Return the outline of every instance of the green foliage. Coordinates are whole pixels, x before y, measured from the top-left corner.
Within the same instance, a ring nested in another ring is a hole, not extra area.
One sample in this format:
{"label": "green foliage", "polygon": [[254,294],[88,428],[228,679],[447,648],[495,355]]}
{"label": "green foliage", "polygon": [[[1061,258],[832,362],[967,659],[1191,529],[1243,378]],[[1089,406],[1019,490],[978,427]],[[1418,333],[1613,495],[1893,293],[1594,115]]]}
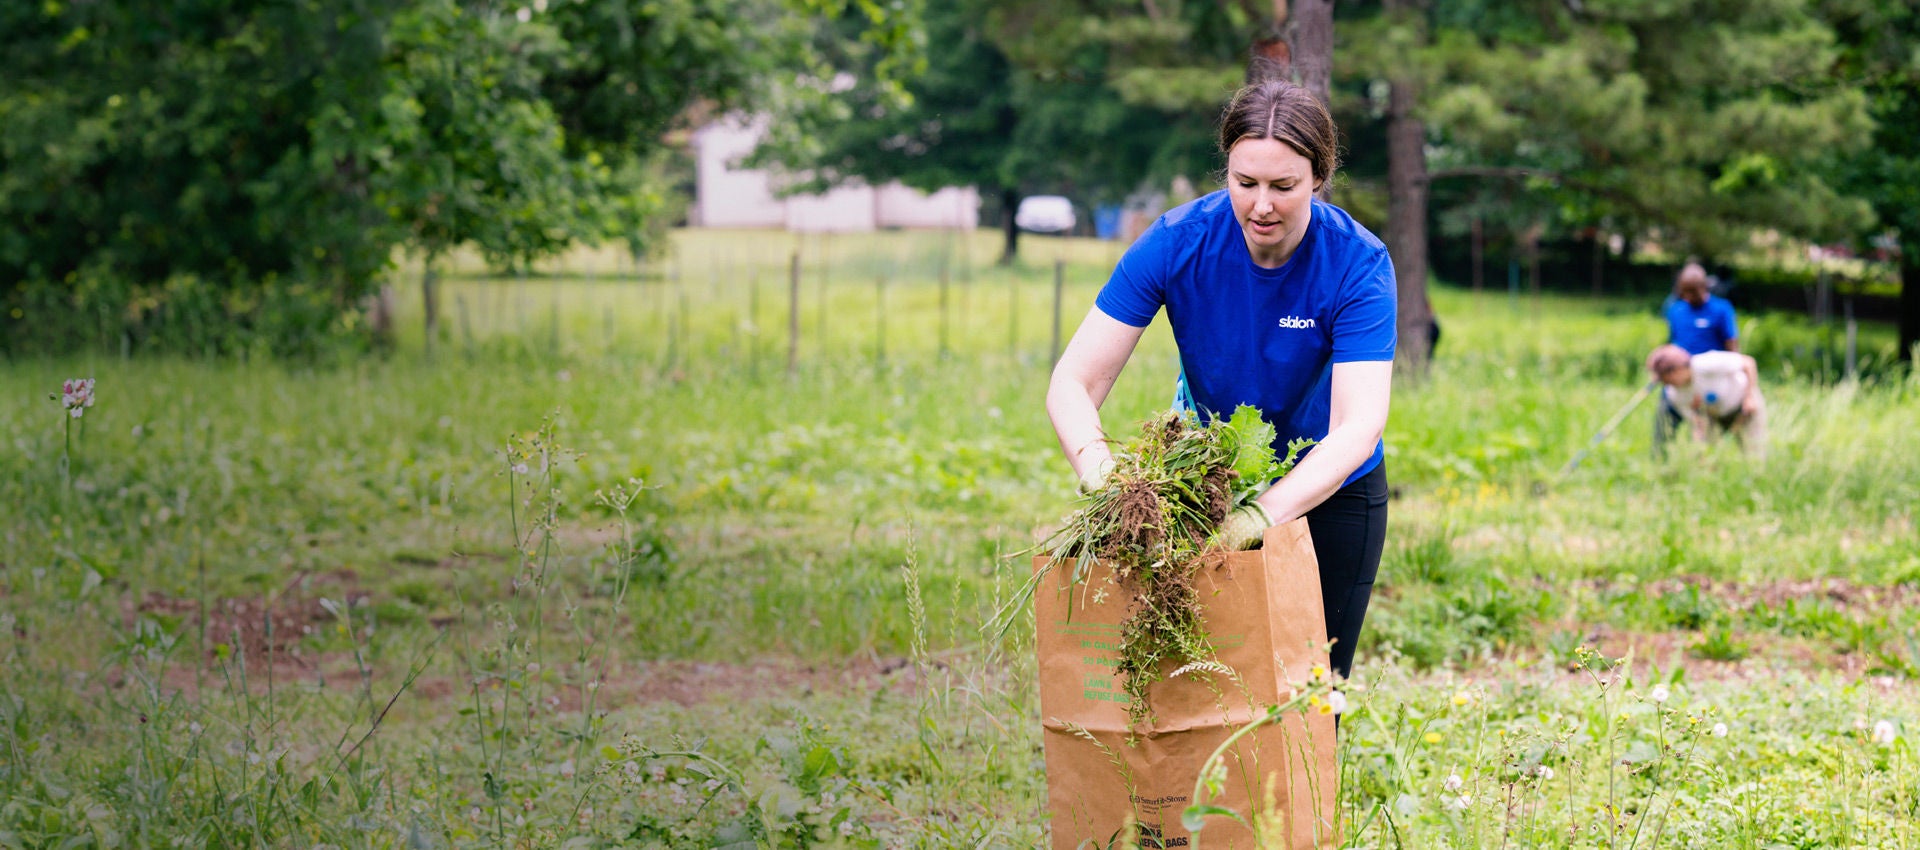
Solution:
{"label": "green foliage", "polygon": [[[1429,165],[1437,176],[1495,176],[1436,197],[1438,204],[1468,206],[1517,233],[1535,224],[1572,229],[1597,225],[1631,235],[1658,229],[1662,243],[1712,256],[1739,248],[1756,227],[1819,239],[1853,233],[1870,219],[1863,203],[1844,193],[1816,166],[1830,157],[1865,149],[1873,124],[1862,91],[1842,76],[1834,28],[1814,3],[1728,4],[1705,1],[1593,5],[1452,4],[1431,14],[1432,43],[1413,51],[1413,60],[1431,69],[1422,112],[1434,146]],[[1381,37],[1359,39],[1348,56],[1361,68],[1387,67],[1388,57],[1410,47],[1387,22],[1370,22]],[[1711,37],[1697,37],[1698,23],[1711,20]]]}
{"label": "green foliage", "polygon": [[1277,437],[1276,429],[1264,420],[1258,409],[1248,405],[1239,405],[1228,419],[1214,423],[1211,427],[1218,431],[1222,445],[1232,459],[1230,463],[1234,476],[1237,503],[1245,503],[1251,497],[1243,495],[1249,492],[1256,495],[1289,469],[1303,446],[1289,445],[1288,457],[1283,460],[1277,456],[1272,444]]}
{"label": "green foliage", "polygon": [[[691,110],[756,106],[764,90],[786,84],[812,54],[793,10],[831,18],[852,15],[888,59],[880,65],[887,74],[912,58],[918,19],[908,6],[816,0],[694,0],[636,5],[610,0],[509,6],[460,0],[312,3],[110,0],[91,3],[15,3],[0,13],[0,191],[0,351],[63,350],[79,345],[139,347],[198,354],[253,350],[256,337],[277,354],[312,350],[311,309],[333,333],[363,331],[349,318],[391,272],[399,248],[435,257],[469,244],[497,267],[522,265],[573,244],[621,240],[639,254],[654,248],[675,207],[668,194],[669,129]],[[206,311],[171,296],[180,283],[239,304]],[[174,321],[181,309],[199,312],[204,322]],[[298,291],[315,295],[296,305],[284,296]]]}
{"label": "green foliage", "polygon": [[1130,4],[1101,2],[1044,4],[970,0],[929,4],[925,14],[927,42],[940,47],[927,52],[924,70],[897,84],[886,75],[885,57],[846,37],[844,26],[823,30],[833,67],[852,76],[852,87],[811,104],[791,121],[774,126],[756,158],[804,176],[791,189],[816,189],[857,179],[872,182],[895,180],[925,190],[974,185],[998,202],[1009,220],[1023,195],[1061,191],[1082,205],[1118,201],[1146,185],[1163,186],[1175,175],[1198,179],[1217,164],[1210,140],[1216,111],[1238,82],[1238,52],[1245,42],[1245,11],[1229,6],[1181,3],[1166,21],[1151,6],[1145,16]]}

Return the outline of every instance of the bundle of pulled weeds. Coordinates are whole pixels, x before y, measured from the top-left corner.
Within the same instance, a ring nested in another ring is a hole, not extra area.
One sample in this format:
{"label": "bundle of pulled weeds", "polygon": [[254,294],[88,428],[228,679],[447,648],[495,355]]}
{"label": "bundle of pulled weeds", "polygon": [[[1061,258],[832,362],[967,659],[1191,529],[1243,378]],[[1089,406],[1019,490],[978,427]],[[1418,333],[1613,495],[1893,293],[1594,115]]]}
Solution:
{"label": "bundle of pulled weeds", "polygon": [[1167,413],[1146,421],[1135,439],[1114,446],[1115,465],[1101,488],[1083,495],[1079,508],[1042,547],[1056,564],[1072,564],[1074,583],[1084,582],[1095,559],[1110,564],[1120,585],[1133,593],[1134,600],[1122,625],[1117,671],[1128,699],[1130,720],[1139,723],[1151,717],[1147,687],[1161,678],[1163,661],[1181,665],[1213,660],[1214,653],[1202,621],[1193,580],[1198,570],[1225,557],[1210,542],[1230,512],[1252,502],[1273,480],[1285,474],[1311,440],[1291,441],[1286,459],[1278,459],[1271,446],[1275,432],[1252,407],[1242,406],[1229,418],[1203,425],[1191,414]]}

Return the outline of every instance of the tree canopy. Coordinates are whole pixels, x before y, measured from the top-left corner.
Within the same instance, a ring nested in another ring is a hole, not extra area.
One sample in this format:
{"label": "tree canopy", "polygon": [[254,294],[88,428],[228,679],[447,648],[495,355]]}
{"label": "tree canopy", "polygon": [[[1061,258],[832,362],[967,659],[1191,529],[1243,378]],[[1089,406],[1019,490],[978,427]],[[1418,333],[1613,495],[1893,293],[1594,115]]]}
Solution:
{"label": "tree canopy", "polygon": [[518,7],[474,0],[339,0],[293,3],[235,0],[48,0],[0,5],[0,201],[0,317],[6,346],[54,347],[139,334],[150,311],[206,309],[210,326],[239,327],[260,319],[260,299],[299,299],[323,334],[389,271],[398,248],[433,254],[469,243],[498,265],[524,262],[581,241],[626,240],[640,249],[671,216],[666,131],[691,114],[775,100],[813,60],[806,19],[858,18],[860,35],[880,53],[879,79],[912,69],[917,47],[911,5],[859,0],[530,1]]}

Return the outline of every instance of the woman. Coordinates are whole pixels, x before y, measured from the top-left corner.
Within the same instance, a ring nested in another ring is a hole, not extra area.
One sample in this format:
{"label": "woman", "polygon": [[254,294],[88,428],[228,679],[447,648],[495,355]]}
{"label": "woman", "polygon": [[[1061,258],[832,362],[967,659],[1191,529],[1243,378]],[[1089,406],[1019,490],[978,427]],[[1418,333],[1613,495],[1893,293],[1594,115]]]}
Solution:
{"label": "woman", "polygon": [[1335,127],[1324,107],[1304,88],[1276,80],[1248,86],[1237,93],[1222,117],[1218,144],[1226,159],[1226,187],[1162,215],[1127,251],[1055,367],[1046,404],[1064,452],[1085,487],[1098,488],[1113,462],[1098,411],[1146,327],[1165,306],[1182,359],[1182,400],[1205,417],[1252,403],[1277,430],[1276,451],[1298,436],[1319,440],[1292,472],[1224,521],[1216,542],[1238,550],[1256,544],[1267,527],[1306,515],[1317,556],[1334,668],[1348,675],[1385,539],[1387,489],[1381,439],[1388,412],[1395,337],[1395,283],[1386,248],[1341,209],[1313,198],[1337,166]]}

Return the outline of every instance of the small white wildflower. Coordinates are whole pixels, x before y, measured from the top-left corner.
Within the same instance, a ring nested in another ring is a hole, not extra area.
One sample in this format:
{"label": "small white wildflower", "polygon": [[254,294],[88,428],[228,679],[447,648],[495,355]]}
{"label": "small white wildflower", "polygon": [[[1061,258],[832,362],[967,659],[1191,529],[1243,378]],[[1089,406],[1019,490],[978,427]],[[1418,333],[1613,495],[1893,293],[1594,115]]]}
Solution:
{"label": "small white wildflower", "polygon": [[1893,743],[1897,737],[1896,729],[1893,723],[1887,720],[1882,720],[1875,723],[1872,730],[1872,741],[1877,744],[1886,745]]}
{"label": "small white wildflower", "polygon": [[1348,702],[1343,692],[1335,690],[1329,693],[1328,702],[1334,715],[1344,714],[1348,707]]}
{"label": "small white wildflower", "polygon": [[525,23],[530,21],[533,13],[530,8],[522,7],[516,13],[516,17],[520,22]]}
{"label": "small white wildflower", "polygon": [[1554,776],[1554,772],[1551,767],[1544,765],[1538,765],[1535,770],[1536,775],[1543,781],[1548,781],[1552,780]]}
{"label": "small white wildflower", "polygon": [[1450,774],[1445,780],[1443,784],[1444,789],[1448,792],[1457,792],[1463,787],[1464,783],[1462,777],[1457,774]]}
{"label": "small white wildflower", "polygon": [[1710,733],[1713,737],[1720,738],[1725,738],[1728,734],[1729,730],[1727,725],[1723,722],[1718,722],[1711,728]]}
{"label": "small white wildflower", "polygon": [[1654,703],[1665,703],[1670,697],[1670,693],[1668,689],[1665,685],[1656,685],[1650,690],[1649,697]]}

